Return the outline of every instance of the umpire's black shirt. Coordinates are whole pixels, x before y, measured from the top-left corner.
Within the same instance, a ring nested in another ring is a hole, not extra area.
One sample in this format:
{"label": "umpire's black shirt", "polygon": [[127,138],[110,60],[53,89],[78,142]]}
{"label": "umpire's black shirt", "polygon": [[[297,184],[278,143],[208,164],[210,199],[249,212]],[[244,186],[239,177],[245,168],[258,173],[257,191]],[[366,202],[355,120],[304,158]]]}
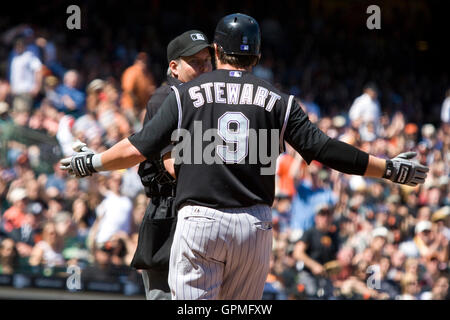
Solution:
{"label": "umpire's black shirt", "polygon": [[177,86],[181,84],[181,81],[171,76],[167,76],[167,82],[159,87],[153,94],[146,107],[146,112],[143,123],[147,123],[157,112],[160,107],[167,97],[172,91],[171,86]]}
{"label": "umpire's black shirt", "polygon": [[[261,169],[268,166],[262,164],[260,160],[252,161],[252,150],[259,150],[262,142],[270,146],[271,129],[277,129],[278,134],[277,138],[282,149],[285,140],[294,147],[309,164],[315,158],[330,138],[317,128],[308,118],[293,97],[282,93],[270,83],[256,77],[251,72],[219,69],[202,75],[191,81],[175,87],[153,118],[147,122],[141,131],[129,137],[129,141],[148,159],[160,156],[160,152],[171,140],[172,133],[178,129],[183,129],[191,134],[191,150],[190,163],[183,163],[175,167],[177,177],[176,208],[186,202],[215,208],[244,207],[262,203],[271,206],[274,199],[275,181],[275,169],[271,175],[261,175]],[[219,146],[212,148],[207,148],[211,143],[211,137],[200,137],[201,152],[198,152],[198,136],[194,136],[194,131],[198,132],[200,123],[202,135],[209,129],[217,129],[219,139],[213,139]],[[203,161],[202,151],[211,153],[222,160],[223,164],[208,164]],[[258,133],[263,129],[269,129],[266,137],[258,135],[257,141],[249,139],[251,128]]]}
{"label": "umpire's black shirt", "polygon": [[[178,86],[183,82],[171,76],[168,75],[166,83],[162,85],[156,90],[147,104],[146,108],[146,112],[143,123],[145,125],[157,112],[167,97],[172,91],[171,86]],[[138,172],[141,177],[150,181],[154,180],[154,178],[162,173],[160,172],[165,170],[158,158],[154,160],[147,160],[141,163]],[[175,195],[175,184],[169,184],[161,185],[155,181],[146,187],[146,193],[148,197]],[[161,157],[172,149],[173,145],[169,144],[160,151]]]}

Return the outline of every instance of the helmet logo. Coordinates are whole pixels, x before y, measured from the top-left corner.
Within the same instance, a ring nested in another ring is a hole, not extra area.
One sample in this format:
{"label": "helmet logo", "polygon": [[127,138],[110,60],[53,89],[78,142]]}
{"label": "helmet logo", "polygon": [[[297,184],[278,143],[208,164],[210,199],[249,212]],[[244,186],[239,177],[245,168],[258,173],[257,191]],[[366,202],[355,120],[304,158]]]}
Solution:
{"label": "helmet logo", "polygon": [[193,41],[201,40],[205,41],[205,39],[203,35],[199,33],[194,33],[190,35]]}
{"label": "helmet logo", "polygon": [[240,50],[243,51],[249,51],[248,38],[247,36],[243,36],[242,39],[242,44],[240,46]]}

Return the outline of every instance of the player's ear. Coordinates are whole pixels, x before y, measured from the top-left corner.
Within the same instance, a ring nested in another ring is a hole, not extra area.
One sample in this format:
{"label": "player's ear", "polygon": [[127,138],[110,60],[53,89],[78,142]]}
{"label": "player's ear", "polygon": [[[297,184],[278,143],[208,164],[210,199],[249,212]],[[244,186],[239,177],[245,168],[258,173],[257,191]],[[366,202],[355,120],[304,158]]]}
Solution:
{"label": "player's ear", "polygon": [[216,57],[218,57],[218,47],[217,43],[213,43],[213,49],[215,58]]}

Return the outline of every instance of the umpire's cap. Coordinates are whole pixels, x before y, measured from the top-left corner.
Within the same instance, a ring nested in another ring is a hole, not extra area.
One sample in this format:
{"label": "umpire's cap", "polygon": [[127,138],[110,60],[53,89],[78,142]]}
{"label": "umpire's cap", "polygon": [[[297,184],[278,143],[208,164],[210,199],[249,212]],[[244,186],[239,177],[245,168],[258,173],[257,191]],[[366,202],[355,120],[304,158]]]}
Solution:
{"label": "umpire's cap", "polygon": [[175,60],[181,57],[191,56],[201,51],[202,49],[211,47],[205,34],[198,30],[190,30],[180,35],[174,39],[168,44],[167,51],[167,57],[169,64],[171,60]]}
{"label": "umpire's cap", "polygon": [[255,19],[245,14],[236,13],[228,15],[221,19],[217,25],[215,32],[214,42],[221,47],[226,54],[243,55],[260,55],[261,34],[259,26]]}

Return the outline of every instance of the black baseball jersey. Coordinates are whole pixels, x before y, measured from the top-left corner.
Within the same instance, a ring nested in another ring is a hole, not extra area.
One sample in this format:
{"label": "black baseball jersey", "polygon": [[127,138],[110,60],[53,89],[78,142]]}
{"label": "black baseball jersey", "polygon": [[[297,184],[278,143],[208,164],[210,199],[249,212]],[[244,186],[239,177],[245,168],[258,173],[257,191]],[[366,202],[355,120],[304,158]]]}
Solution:
{"label": "black baseball jersey", "polygon": [[[143,161],[139,166],[138,173],[145,188],[146,195],[149,197],[154,198],[158,196],[173,196],[175,193],[175,184],[173,179],[165,169],[161,158],[159,159]],[[158,88],[153,94],[146,107],[146,112],[143,123],[145,125],[157,112],[166,98],[172,91],[171,87],[180,85],[181,81],[173,77],[169,76],[167,78],[167,82]],[[170,144],[160,151],[161,156],[172,150],[173,145]]]}
{"label": "black baseball jersey", "polygon": [[262,203],[271,206],[274,199],[275,183],[275,160],[286,141],[296,149],[308,163],[315,159],[329,138],[310,121],[293,97],[282,93],[271,84],[254,76],[251,72],[220,69],[202,75],[192,81],[173,88],[174,92],[170,94],[156,114],[139,132],[129,137],[130,142],[147,158],[158,157],[160,152],[171,140],[176,139],[180,141],[172,152],[176,159],[177,188],[176,206],[187,203],[216,208],[244,207]]}

